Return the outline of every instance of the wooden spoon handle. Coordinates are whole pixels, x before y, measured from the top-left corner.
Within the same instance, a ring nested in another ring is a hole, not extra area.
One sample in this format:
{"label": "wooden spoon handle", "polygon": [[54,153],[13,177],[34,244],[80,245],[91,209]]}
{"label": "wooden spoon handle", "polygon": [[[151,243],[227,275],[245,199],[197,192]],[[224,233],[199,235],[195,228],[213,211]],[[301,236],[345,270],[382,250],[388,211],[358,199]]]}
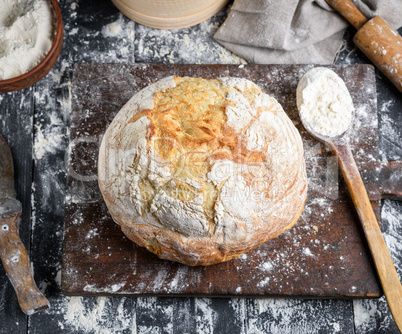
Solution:
{"label": "wooden spoon handle", "polygon": [[391,257],[383,237],[369,199],[362,180],[347,141],[342,139],[332,143],[337,154],[340,167],[349,190],[361,222],[380,281],[391,312],[400,331],[402,331],[402,287]]}
{"label": "wooden spoon handle", "polygon": [[16,213],[13,217],[0,218],[0,255],[3,265],[10,280],[16,292],[19,304],[23,312],[30,315],[42,310],[49,308],[49,303],[48,301],[39,290],[32,276],[30,268],[28,255],[26,250],[20,239],[18,231],[18,223],[20,214]]}
{"label": "wooden spoon handle", "polygon": [[356,7],[350,0],[326,0],[327,3],[336,10],[351,24],[357,29],[359,30],[368,20]]}

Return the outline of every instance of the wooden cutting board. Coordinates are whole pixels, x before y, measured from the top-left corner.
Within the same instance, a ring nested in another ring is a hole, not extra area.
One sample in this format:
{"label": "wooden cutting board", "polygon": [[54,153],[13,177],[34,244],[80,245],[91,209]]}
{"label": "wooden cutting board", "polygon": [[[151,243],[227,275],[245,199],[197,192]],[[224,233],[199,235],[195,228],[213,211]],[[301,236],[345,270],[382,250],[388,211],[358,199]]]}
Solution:
{"label": "wooden cutting board", "polygon": [[[304,130],[298,117],[295,98],[297,83],[301,77],[312,65],[188,65],[144,64],[127,65],[115,64],[78,64],[75,70],[73,82],[69,166],[65,218],[65,236],[63,250],[62,290],[67,295],[144,295],[167,296],[288,296],[311,297],[380,297],[382,293],[356,213],[334,156]],[[97,185],[97,161],[98,149],[103,133],[115,115],[133,94],[147,85],[168,75],[209,77],[234,76],[250,79],[279,101],[300,132],[303,138],[308,179],[308,197],[304,211],[296,225],[286,232],[235,260],[207,267],[191,267],[160,259],[128,240],[110,217]],[[378,219],[380,211],[378,129],[377,108],[374,67],[367,65],[350,65],[333,68],[344,80],[354,101],[356,116],[351,133],[351,147]]]}

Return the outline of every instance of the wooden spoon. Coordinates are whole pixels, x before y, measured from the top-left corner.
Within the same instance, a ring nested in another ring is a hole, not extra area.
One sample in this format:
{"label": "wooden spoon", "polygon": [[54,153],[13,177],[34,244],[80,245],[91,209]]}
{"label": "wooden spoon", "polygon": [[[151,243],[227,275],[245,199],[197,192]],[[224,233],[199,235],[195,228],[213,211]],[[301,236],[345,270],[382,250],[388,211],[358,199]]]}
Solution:
{"label": "wooden spoon", "polygon": [[383,237],[364,185],[354,159],[350,148],[347,134],[350,128],[350,124],[348,130],[339,136],[331,137],[325,136],[315,131],[313,127],[300,115],[302,123],[309,133],[319,140],[329,145],[335,152],[343,175],[359,217],[381,284],[384,293],[395,322],[401,333],[402,331],[402,286],[386,244]]}

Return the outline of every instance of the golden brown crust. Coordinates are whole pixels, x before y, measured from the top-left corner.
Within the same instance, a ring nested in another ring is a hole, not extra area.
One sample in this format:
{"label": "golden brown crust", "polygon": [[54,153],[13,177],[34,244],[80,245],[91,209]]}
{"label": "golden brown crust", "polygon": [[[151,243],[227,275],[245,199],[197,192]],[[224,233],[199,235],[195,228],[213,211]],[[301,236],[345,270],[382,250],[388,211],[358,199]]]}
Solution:
{"label": "golden brown crust", "polygon": [[162,258],[190,265],[208,265],[232,259],[273,238],[294,225],[303,210],[306,194],[306,177],[301,137],[276,100],[261,92],[260,88],[245,79],[223,78],[216,80],[189,78],[169,77],[137,93],[118,114],[106,132],[102,142],[99,157],[99,185],[112,216],[129,238]]}

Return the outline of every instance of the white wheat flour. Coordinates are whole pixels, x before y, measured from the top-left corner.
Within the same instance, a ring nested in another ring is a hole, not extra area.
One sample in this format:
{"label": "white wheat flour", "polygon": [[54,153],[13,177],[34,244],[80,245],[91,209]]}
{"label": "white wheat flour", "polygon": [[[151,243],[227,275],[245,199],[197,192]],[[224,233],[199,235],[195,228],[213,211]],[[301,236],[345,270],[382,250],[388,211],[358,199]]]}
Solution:
{"label": "white wheat flour", "polygon": [[336,73],[328,68],[314,68],[306,73],[299,82],[297,89],[297,104],[302,120],[307,123],[318,133],[325,136],[332,137],[340,135],[346,131],[351,123],[354,109],[352,99],[344,82]]}
{"label": "white wheat flour", "polygon": [[0,0],[0,80],[9,79],[21,75],[25,73],[37,65],[46,55],[51,48],[54,35],[54,20],[53,9],[49,0]]}

